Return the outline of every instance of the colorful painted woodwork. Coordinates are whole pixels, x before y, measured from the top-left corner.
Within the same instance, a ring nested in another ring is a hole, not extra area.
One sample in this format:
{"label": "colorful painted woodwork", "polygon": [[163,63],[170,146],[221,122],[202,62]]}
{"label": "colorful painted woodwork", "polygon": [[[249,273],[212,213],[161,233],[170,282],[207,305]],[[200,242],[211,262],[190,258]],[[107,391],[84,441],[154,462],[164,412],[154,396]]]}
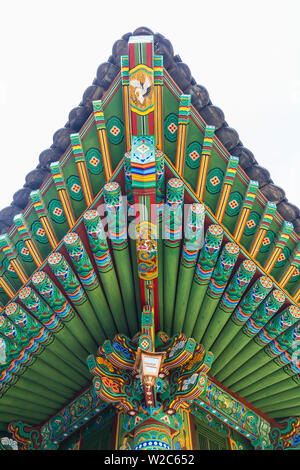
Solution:
{"label": "colorful painted woodwork", "polygon": [[[191,103],[191,97],[181,90],[163,66],[163,56],[154,56],[155,37],[135,35],[128,40],[128,56],[121,56],[121,70],[102,98],[89,103],[93,111],[78,133],[70,135],[70,144],[58,162],[51,163],[51,173],[39,190],[31,192],[29,205],[15,218],[13,227],[0,237],[0,432],[7,432],[8,423],[15,437],[11,444],[0,434],[0,448],[18,445],[24,448],[56,448],[72,434],[75,440],[65,445],[79,449],[88,429],[84,426],[104,410],[118,421],[116,442],[125,447],[152,449],[191,448],[191,426],[188,421],[194,411],[227,433],[232,447],[241,448],[235,430],[255,448],[276,448],[275,439],[290,443],[278,446],[294,448],[297,444],[291,424],[278,425],[278,436],[269,440],[269,432],[277,423],[261,413],[275,419],[300,413],[299,388],[300,365],[296,356],[299,337],[299,239],[290,223],[282,220],[274,204],[266,201],[255,181],[251,181],[214,134],[214,127],[207,125]],[[162,355],[158,379],[144,380],[141,374],[141,358],[150,353]],[[231,395],[231,391],[238,393],[260,409],[256,413]],[[95,376],[93,387],[79,393],[88,383],[89,373],[85,360],[89,353],[89,367]],[[225,391],[213,382],[213,376],[230,388]],[[102,397],[115,405],[108,408]],[[82,426],[82,434],[78,435],[76,426]]]}
{"label": "colorful painted woodwork", "polygon": [[192,332],[196,323],[198,315],[200,309],[216,262],[223,238],[223,229],[218,225],[210,225],[207,229],[203,246],[200,252],[198,262],[195,271],[189,299],[186,312],[185,321],[183,327],[183,331],[187,334]]}
{"label": "colorful painted woodwork", "polygon": [[[158,333],[155,341],[154,311],[151,307],[145,305],[142,315],[142,332],[131,340],[123,335],[117,335],[113,341],[105,341],[103,346],[99,348],[97,357],[89,356],[87,360],[90,371],[94,376],[93,383],[95,391],[98,397],[106,401],[116,404],[128,414],[123,425],[127,431],[134,432],[135,449],[146,448],[161,448],[160,444],[150,446],[150,440],[155,439],[154,434],[150,439],[148,433],[150,429],[159,431],[163,438],[158,442],[164,442],[168,435],[170,440],[171,432],[180,428],[182,423],[176,411],[188,401],[205,394],[207,378],[207,373],[210,368],[213,358],[212,354],[204,350],[203,346],[197,345],[193,339],[187,339],[183,334],[177,335],[169,339],[165,333]],[[157,373],[154,377],[151,371],[150,361],[156,359],[159,363]],[[144,366],[144,361],[148,361],[149,365]]]}
{"label": "colorful painted woodwork", "polygon": [[89,331],[96,342],[98,338],[104,337],[104,333],[95,313],[90,303],[84,290],[78,280],[74,272],[61,253],[55,252],[48,256],[48,262],[56,277],[67,293],[69,298],[76,307],[77,310]]}
{"label": "colorful painted woodwork", "polygon": [[207,391],[205,398],[200,398],[195,401],[192,406],[193,413],[198,414],[198,409],[201,408],[220,420],[232,429],[234,429],[244,436],[251,440],[254,445],[264,449],[272,448],[269,433],[271,428],[270,423],[224,391],[220,387],[209,380]]}
{"label": "colorful painted woodwork", "polygon": [[127,233],[126,213],[121,194],[119,183],[110,182],[104,186],[104,198],[107,217],[108,231],[112,247],[117,270],[120,288],[124,307],[124,311],[128,325],[130,331],[135,332],[137,327],[137,316],[134,292],[134,286],[132,280],[132,270],[130,260]]}
{"label": "colorful painted woodwork", "polygon": [[65,215],[66,213],[67,222],[70,229],[75,224],[75,220],[72,207],[70,201],[63,173],[59,162],[54,162],[56,163],[51,163],[50,167],[55,186],[57,190],[59,198],[63,208]]}
{"label": "colorful painted woodwork", "polygon": [[218,204],[216,211],[216,218],[219,223],[221,223],[223,219],[228,201],[236,173],[238,165],[239,159],[233,156],[230,156],[224,179],[223,181],[223,185]]}
{"label": "colorful painted woodwork", "polygon": [[110,153],[108,143],[107,133],[103,109],[103,104],[101,100],[97,101],[93,101],[94,118],[99,140],[101,152],[105,175],[107,181],[111,179],[112,173],[112,169]]}
{"label": "colorful painted woodwork", "polygon": [[233,339],[230,344],[230,348],[223,351],[222,356],[223,366],[222,370],[218,375],[218,380],[220,380],[226,385],[224,380],[235,368],[238,361],[240,367],[244,360],[246,360],[242,351],[244,347],[247,352],[248,359],[252,355],[248,356],[248,351],[250,352],[249,344],[252,338],[254,338],[259,335],[262,329],[280,308],[285,303],[285,295],[279,290],[273,290],[269,296],[259,305],[257,309],[247,321],[243,327]]}
{"label": "colorful painted woodwork", "polygon": [[84,195],[87,207],[92,203],[92,191],[88,173],[86,163],[82,146],[79,134],[71,134],[70,136],[74,157],[76,164]]}
{"label": "colorful painted woodwork", "polygon": [[166,203],[164,215],[164,225],[163,229],[164,245],[164,291],[169,293],[169,295],[164,297],[164,328],[167,333],[170,334],[172,327],[174,311],[175,300],[180,251],[182,232],[183,203],[184,191],[184,183],[179,179],[173,178],[167,181],[166,198]]}
{"label": "colorful painted woodwork", "polygon": [[217,262],[206,290],[205,296],[201,305],[197,319],[194,327],[193,334],[198,340],[202,339],[204,333],[228,281],[236,261],[240,250],[236,244],[230,242],[225,244],[223,249]]}
{"label": "colorful painted woodwork", "polygon": [[255,263],[249,260],[244,260],[240,265],[236,272],[227,286],[213,315],[206,330],[202,340],[203,344],[210,348],[226,324],[231,314],[237,306],[240,301],[243,294],[247,288],[255,272],[256,268]]}
{"label": "colorful painted woodwork", "polygon": [[296,418],[290,418],[284,421],[280,421],[277,428],[272,429],[270,434],[273,444],[274,449],[279,450],[287,450],[293,448],[299,447],[300,441],[300,418],[294,417]]}
{"label": "colorful painted woodwork", "polygon": [[197,184],[196,192],[197,196],[202,203],[203,201],[204,193],[209,163],[209,161],[211,154],[213,142],[215,127],[213,126],[206,126],[205,131],[203,142],[201,157],[201,161],[200,163]]}
{"label": "colorful painted woodwork", "polygon": [[178,283],[175,306],[173,331],[175,332],[182,331],[183,324],[187,307],[191,287],[195,268],[199,252],[204,242],[204,229],[205,209],[203,205],[195,203],[189,206],[186,224],[184,243],[183,242],[178,278]]}
{"label": "colorful painted woodwork", "polygon": [[265,276],[261,276],[257,280],[246,293],[232,314],[228,322],[225,326],[216,340],[212,347],[216,360],[216,361],[213,373],[216,374],[219,369],[219,364],[223,364],[221,360],[221,354],[253,313],[255,310],[271,290],[273,286],[272,280]]}
{"label": "colorful painted woodwork", "polygon": [[259,186],[258,182],[250,180],[243,202],[243,204],[237,221],[234,233],[234,238],[238,243],[242,238],[249,215],[254,203]]}
{"label": "colorful painted woodwork", "polygon": [[94,309],[98,320],[101,325],[106,336],[110,337],[114,332],[116,327],[115,326],[112,315],[107,304],[105,297],[100,285],[94,269],[85,249],[77,233],[71,232],[64,237],[64,242],[79,278],[86,292],[90,302]]}
{"label": "colorful painted woodwork", "polygon": [[154,123],[154,106],[155,102],[154,83],[154,71],[153,36],[139,36],[137,37],[131,36],[128,42],[129,72],[128,71],[129,85],[129,107],[131,115],[131,131],[133,136],[138,135],[144,135],[146,136],[155,134]]}
{"label": "colorful painted woodwork", "polygon": [[[235,391],[243,389],[245,385],[249,385],[266,375],[266,370],[276,370],[276,362],[274,365],[272,360],[286,351],[291,348],[294,343],[300,339],[300,326],[298,322],[279,335],[278,337],[269,343],[260,351],[247,361],[243,368],[231,375],[229,380],[232,385],[230,385],[231,389]],[[272,363],[268,364],[271,360]]]}

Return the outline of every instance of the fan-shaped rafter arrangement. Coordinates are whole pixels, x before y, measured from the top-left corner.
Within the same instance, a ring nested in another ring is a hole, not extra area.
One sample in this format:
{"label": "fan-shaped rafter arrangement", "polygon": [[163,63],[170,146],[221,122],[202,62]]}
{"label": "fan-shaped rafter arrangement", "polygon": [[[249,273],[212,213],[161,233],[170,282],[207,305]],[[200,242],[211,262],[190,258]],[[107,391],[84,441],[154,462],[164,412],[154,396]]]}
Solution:
{"label": "fan-shaped rafter arrangement", "polygon": [[[0,319],[0,426],[2,447],[17,445],[37,449],[82,444],[82,437],[114,420],[111,436],[116,447],[153,448],[152,439],[159,441],[158,448],[197,448],[190,421],[205,423],[229,437],[229,448],[275,448],[296,446],[291,436],[297,435],[300,411],[298,342],[300,338],[299,239],[291,222],[282,219],[274,203],[266,200],[256,181],[249,178],[239,163],[239,155],[225,149],[214,126],[204,121],[187,92],[183,93],[166,69],[163,55],[155,54],[153,37],[136,35],[126,39],[127,53],[120,57],[120,71],[101,100],[94,100],[92,111],[78,132],[70,134],[70,144],[60,159],[50,165],[51,175],[40,188],[30,193],[30,202],[22,213],[15,216],[12,229],[0,237],[1,251],[0,299],[2,307]],[[148,372],[160,360],[156,377]]]}

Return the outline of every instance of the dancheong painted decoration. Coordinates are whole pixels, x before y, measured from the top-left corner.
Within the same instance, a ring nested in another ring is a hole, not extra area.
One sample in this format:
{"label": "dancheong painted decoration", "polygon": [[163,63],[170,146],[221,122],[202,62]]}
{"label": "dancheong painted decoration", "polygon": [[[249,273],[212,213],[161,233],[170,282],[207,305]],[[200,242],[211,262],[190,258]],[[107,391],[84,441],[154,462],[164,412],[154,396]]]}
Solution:
{"label": "dancheong painted decoration", "polygon": [[96,80],[85,92],[79,106],[71,111],[67,125],[55,133],[52,146],[40,154],[40,166],[26,177],[27,185],[15,194],[13,205],[0,211],[0,450],[70,449],[143,450],[189,450],[220,449],[243,450],[300,449],[300,211],[286,201],[283,191],[272,183],[268,171],[258,165],[252,153],[243,146],[236,131],[228,126],[222,111],[211,103],[206,89],[197,83],[166,37],[143,27],[125,35],[114,44],[112,57],[98,68]]}

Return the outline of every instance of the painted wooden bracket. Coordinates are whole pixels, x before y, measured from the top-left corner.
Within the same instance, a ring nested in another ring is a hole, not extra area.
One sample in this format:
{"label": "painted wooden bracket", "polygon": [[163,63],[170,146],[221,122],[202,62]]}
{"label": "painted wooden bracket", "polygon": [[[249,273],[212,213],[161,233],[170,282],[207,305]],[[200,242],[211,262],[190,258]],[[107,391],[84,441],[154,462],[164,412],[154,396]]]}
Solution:
{"label": "painted wooden bracket", "polygon": [[271,202],[267,202],[265,209],[256,232],[253,238],[253,241],[250,248],[249,252],[251,257],[255,259],[260,249],[262,243],[264,239],[265,235],[271,224],[273,220],[273,217],[275,213],[277,208],[276,204]]}
{"label": "painted wooden bracket", "polygon": [[24,214],[19,214],[14,217],[14,222],[24,242],[34,261],[37,266],[40,266],[42,263],[42,259],[34,243],[33,238],[28,228],[27,223],[23,215]]}
{"label": "painted wooden bracket", "polygon": [[186,146],[187,132],[190,116],[191,100],[191,95],[181,95],[180,100],[178,115],[178,125],[177,144],[175,162],[175,167],[180,176],[183,176],[184,163],[185,159]]}
{"label": "painted wooden bracket", "polygon": [[268,257],[265,265],[265,269],[267,273],[271,272],[280,255],[282,251],[286,245],[292,232],[294,228],[293,224],[289,222],[285,221],[284,221],[277,237],[274,248]]}
{"label": "painted wooden bracket", "polygon": [[230,156],[226,172],[223,183],[223,185],[216,212],[216,218],[220,224],[223,219],[228,201],[233,184],[238,166],[239,161],[238,157]]}
{"label": "painted wooden bracket", "polygon": [[0,236],[0,245],[4,253],[6,258],[13,267],[17,275],[23,284],[26,282],[28,278],[23,266],[19,259],[16,251],[8,235],[6,234]]}
{"label": "painted wooden bracket", "polygon": [[54,230],[50,221],[50,218],[40,190],[30,192],[30,197],[33,204],[35,210],[45,232],[52,249],[55,249],[58,243]]}
{"label": "painted wooden bracket", "polygon": [[79,134],[75,133],[70,135],[71,145],[72,145],[73,153],[79,176],[81,183],[87,207],[89,207],[93,200],[91,186],[87,169],[86,164],[85,158],[81,142]]}
{"label": "painted wooden bracket", "polygon": [[102,100],[93,101],[93,106],[94,118],[98,134],[101,152],[103,161],[105,175],[108,182],[112,175],[112,170],[110,154],[108,143],[107,133],[106,128]]}

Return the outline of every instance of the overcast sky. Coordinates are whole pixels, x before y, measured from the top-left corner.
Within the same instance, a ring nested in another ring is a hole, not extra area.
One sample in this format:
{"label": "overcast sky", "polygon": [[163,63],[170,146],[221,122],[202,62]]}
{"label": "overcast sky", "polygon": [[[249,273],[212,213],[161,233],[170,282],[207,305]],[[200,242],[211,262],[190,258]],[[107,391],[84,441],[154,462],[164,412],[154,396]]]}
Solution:
{"label": "overcast sky", "polygon": [[24,185],[26,174],[37,166],[39,153],[51,145],[53,133],[67,122],[69,111],[80,103],[84,91],[93,81],[98,66],[110,56],[113,43],[125,33],[142,26],[148,26],[155,32],[160,32],[172,42],[174,50],[189,67],[196,81],[207,88],[212,102],[223,110],[228,124],[237,130],[241,140],[254,154],[260,165],[268,169],[275,184],[283,188],[290,202],[300,207],[300,150],[298,140],[300,121],[300,0],[248,0],[190,0],[178,1],[172,0],[134,1],[52,0],[48,2],[33,0],[6,2],[0,2],[0,130],[1,142],[0,209],[11,203],[13,194]]}

